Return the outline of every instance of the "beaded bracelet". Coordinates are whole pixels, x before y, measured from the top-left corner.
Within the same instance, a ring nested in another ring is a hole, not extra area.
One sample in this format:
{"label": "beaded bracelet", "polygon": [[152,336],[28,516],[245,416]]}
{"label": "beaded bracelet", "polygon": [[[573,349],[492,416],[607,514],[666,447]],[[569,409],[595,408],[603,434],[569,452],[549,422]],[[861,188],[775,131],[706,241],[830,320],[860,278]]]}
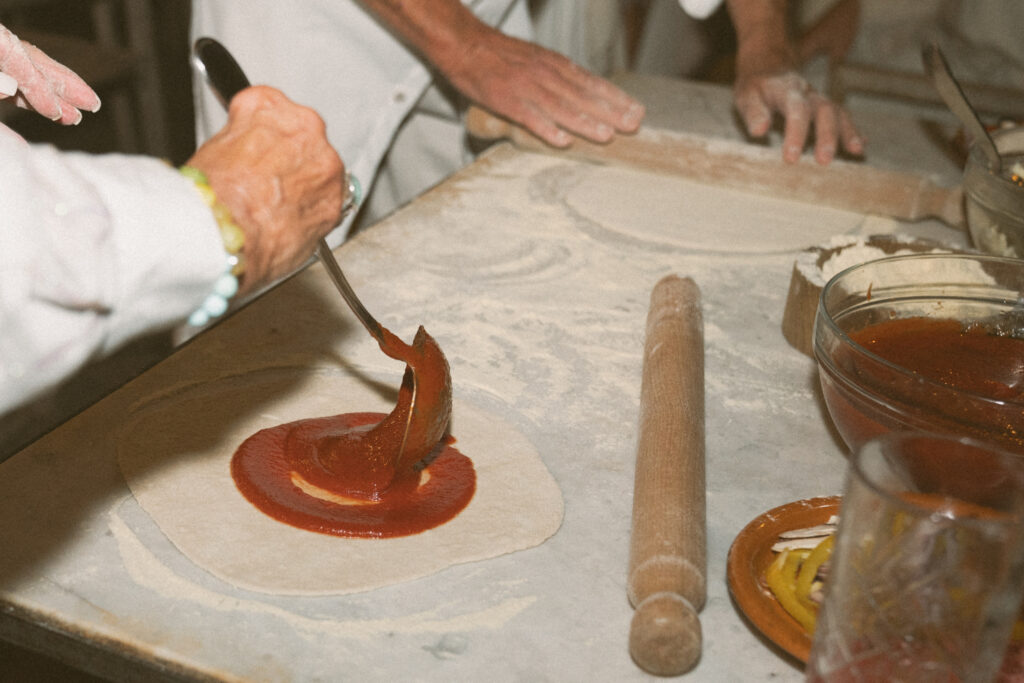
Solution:
{"label": "beaded bracelet", "polygon": [[244,271],[244,233],[233,220],[229,210],[219,202],[204,173],[192,166],[182,166],[179,170],[181,174],[192,181],[206,204],[210,207],[218,226],[226,253],[226,269],[214,283],[213,291],[209,294],[197,310],[188,317],[189,324],[196,327],[202,327],[212,319],[218,317],[227,311],[229,300],[237,293],[239,286],[238,278]]}

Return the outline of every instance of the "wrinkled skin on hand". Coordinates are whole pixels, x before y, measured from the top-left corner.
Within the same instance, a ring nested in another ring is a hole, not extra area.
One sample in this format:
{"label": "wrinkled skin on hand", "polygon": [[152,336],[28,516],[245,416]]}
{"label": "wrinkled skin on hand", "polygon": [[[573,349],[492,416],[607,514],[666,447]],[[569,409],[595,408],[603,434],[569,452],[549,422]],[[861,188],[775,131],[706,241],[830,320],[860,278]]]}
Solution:
{"label": "wrinkled skin on hand", "polygon": [[476,38],[469,42],[465,51],[445,71],[446,78],[465,96],[495,113],[524,127],[551,145],[562,147],[571,143],[573,135],[597,142],[608,142],[615,134],[635,132],[643,119],[644,107],[608,81],[589,72],[562,55],[535,44],[507,36],[482,24]]}
{"label": "wrinkled skin on hand", "polygon": [[312,109],[295,104],[274,88],[255,86],[242,91],[232,99],[226,126],[199,148],[188,164],[204,172],[220,202],[226,206],[245,235],[244,251],[246,266],[241,289],[243,293],[288,274],[303,264],[312,254],[318,241],[340,222],[347,189],[344,164],[327,139],[323,119]]}
{"label": "wrinkled skin on hand", "polygon": [[607,142],[617,133],[628,133],[636,131],[645,115],[643,105],[608,81],[585,70],[564,56],[535,44],[507,36],[477,19],[459,0],[436,0],[432,2],[404,2],[400,0],[359,0],[400,38],[410,45],[466,98],[498,115],[522,126],[550,144],[559,147],[570,145],[574,135],[596,142]]}
{"label": "wrinkled skin on hand", "polygon": [[[728,0],[728,8],[737,33],[736,79],[734,87],[734,99],[737,110],[752,137],[764,136],[772,126],[774,116],[780,115],[784,120],[783,158],[788,162],[797,162],[813,130],[815,160],[825,165],[834,158],[839,147],[854,155],[863,155],[864,142],[846,111],[813,88],[797,71],[798,57],[796,48],[788,42],[784,22],[786,0]],[[838,50],[844,50],[847,46],[834,46]],[[813,39],[823,40],[819,34]]]}
{"label": "wrinkled skin on hand", "polygon": [[45,117],[66,125],[78,124],[82,118],[82,110],[94,112],[100,108],[100,98],[77,74],[49,57],[36,47],[22,41],[4,26],[0,24],[0,100],[11,96],[10,91],[17,88],[13,95],[15,104],[21,108],[33,110]]}

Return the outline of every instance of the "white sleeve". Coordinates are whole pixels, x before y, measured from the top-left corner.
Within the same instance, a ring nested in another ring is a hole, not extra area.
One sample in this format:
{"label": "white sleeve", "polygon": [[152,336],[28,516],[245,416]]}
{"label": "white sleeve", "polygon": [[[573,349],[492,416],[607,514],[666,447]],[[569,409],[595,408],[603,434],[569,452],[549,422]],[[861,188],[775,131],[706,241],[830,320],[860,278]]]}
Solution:
{"label": "white sleeve", "polygon": [[190,181],[160,160],[142,157],[61,152],[46,146],[32,146],[0,136],[0,414],[34,397],[40,391],[59,382],[94,357],[110,351],[141,332],[170,326],[186,317],[201,302],[225,267],[224,254],[216,223]]}
{"label": "white sleeve", "polygon": [[721,6],[724,0],[679,0],[680,5],[687,14],[695,19],[703,20],[708,17]]}

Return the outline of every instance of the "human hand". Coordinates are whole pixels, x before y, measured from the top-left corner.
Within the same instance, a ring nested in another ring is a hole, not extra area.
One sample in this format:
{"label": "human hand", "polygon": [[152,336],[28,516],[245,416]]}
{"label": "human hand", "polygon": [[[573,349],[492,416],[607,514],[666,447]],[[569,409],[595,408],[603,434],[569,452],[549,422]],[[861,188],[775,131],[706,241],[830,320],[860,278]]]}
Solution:
{"label": "human hand", "polygon": [[765,135],[771,127],[774,113],[784,116],[783,159],[791,164],[799,159],[813,126],[815,159],[821,164],[828,164],[835,156],[838,145],[851,154],[862,155],[864,150],[864,143],[847,111],[819,93],[799,74],[793,71],[747,74],[737,78],[734,91],[735,105],[751,136],[758,137]]}
{"label": "human hand", "polygon": [[[798,160],[814,126],[815,159],[823,165],[833,160],[839,145],[849,153],[859,155],[863,153],[864,143],[847,112],[814,89],[797,71],[798,51],[788,40],[785,22],[787,0],[728,0],[727,5],[737,35],[736,76],[734,90],[735,105],[751,136],[758,137],[765,135],[771,127],[774,115],[779,114],[784,118],[783,159],[791,164]],[[832,25],[850,19],[848,3],[842,2],[845,11],[833,14]],[[848,45],[837,45],[835,49],[847,49]],[[819,35],[832,35],[830,30]]]}
{"label": "human hand", "polygon": [[227,125],[196,151],[187,163],[203,172],[221,203],[228,208],[245,236],[245,271],[239,292],[245,293],[290,273],[310,258],[318,241],[340,222],[347,190],[344,164],[326,138],[324,121],[311,109],[295,104],[276,89],[258,86],[243,90],[231,100]]}
{"label": "human hand", "polygon": [[36,47],[22,41],[4,26],[0,24],[0,99],[14,97],[15,104],[21,108],[33,110],[47,118],[68,125],[78,124],[82,118],[81,110],[96,112],[100,107],[100,100],[96,94],[77,74],[49,57]]}
{"label": "human hand", "polygon": [[642,104],[608,81],[593,74],[562,55],[535,44],[507,36],[483,24],[478,24],[478,38],[468,42],[472,47],[442,68],[443,74],[464,96],[503,117],[520,125],[554,147],[565,147],[571,143],[574,135],[601,143],[611,140],[616,133],[634,133],[642,122],[645,111]]}
{"label": "human hand", "polygon": [[416,50],[464,96],[492,112],[520,125],[550,144],[559,147],[568,146],[575,135],[597,142],[607,142],[618,132],[634,132],[644,117],[643,105],[606,80],[587,71],[564,56],[535,44],[510,37],[481,21],[459,0],[396,3],[392,0],[360,0],[362,4]]}

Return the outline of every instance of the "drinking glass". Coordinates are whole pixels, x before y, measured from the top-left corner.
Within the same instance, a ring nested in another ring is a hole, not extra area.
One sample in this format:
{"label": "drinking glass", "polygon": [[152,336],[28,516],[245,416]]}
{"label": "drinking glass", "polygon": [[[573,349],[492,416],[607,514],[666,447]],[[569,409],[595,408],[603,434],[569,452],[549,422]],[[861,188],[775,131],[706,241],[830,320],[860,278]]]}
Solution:
{"label": "drinking glass", "polygon": [[851,457],[834,550],[825,580],[825,594],[806,671],[808,681],[991,681],[999,670],[1024,592],[1024,458],[969,439],[909,432],[892,432],[868,442]]}

